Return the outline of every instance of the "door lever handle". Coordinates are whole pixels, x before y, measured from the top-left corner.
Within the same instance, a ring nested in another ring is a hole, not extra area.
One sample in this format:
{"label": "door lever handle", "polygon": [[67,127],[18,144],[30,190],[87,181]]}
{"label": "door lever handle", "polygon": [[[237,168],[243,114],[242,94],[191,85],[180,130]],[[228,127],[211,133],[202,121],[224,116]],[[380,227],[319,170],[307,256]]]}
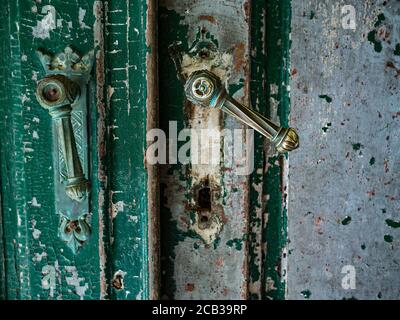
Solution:
{"label": "door lever handle", "polygon": [[299,147],[299,138],[295,129],[281,127],[257,112],[241,104],[227,93],[219,77],[207,70],[199,70],[190,74],[184,86],[186,95],[189,101],[195,104],[208,108],[218,108],[243,122],[257,131],[269,139],[274,144],[277,151],[281,153],[287,152],[295,149]]}
{"label": "door lever handle", "polygon": [[79,84],[71,80],[67,76],[60,74],[46,76],[37,83],[36,96],[40,105],[44,108],[48,110],[55,124],[58,137],[59,144],[63,154],[67,174],[65,192],[72,199],[80,202],[84,200],[89,190],[89,184],[83,173],[82,167],[77,150],[71,119],[72,105],[79,96],[80,92]]}

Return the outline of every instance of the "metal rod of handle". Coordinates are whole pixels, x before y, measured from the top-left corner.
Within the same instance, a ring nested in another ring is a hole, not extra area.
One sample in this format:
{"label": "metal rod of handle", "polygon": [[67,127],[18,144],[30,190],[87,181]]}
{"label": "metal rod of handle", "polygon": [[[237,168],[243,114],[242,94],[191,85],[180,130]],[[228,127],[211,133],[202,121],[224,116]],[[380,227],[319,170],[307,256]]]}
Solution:
{"label": "metal rod of handle", "polygon": [[296,132],[293,128],[285,128],[281,127],[259,113],[243,105],[232,97],[228,95],[219,78],[214,74],[206,70],[201,70],[191,74],[185,84],[185,91],[188,98],[192,103],[201,105],[210,108],[218,107],[225,112],[238,119],[268,138],[275,146],[278,152],[284,153],[298,148],[299,144],[299,138]]}
{"label": "metal rod of handle", "polygon": [[67,174],[66,193],[70,198],[79,202],[84,200],[88,191],[88,182],[83,173],[81,162],[79,158],[74,134],[71,119],[71,115],[72,109],[71,105],[67,105],[60,109],[50,112],[50,113],[55,124],[58,135],[58,141],[63,154]]}

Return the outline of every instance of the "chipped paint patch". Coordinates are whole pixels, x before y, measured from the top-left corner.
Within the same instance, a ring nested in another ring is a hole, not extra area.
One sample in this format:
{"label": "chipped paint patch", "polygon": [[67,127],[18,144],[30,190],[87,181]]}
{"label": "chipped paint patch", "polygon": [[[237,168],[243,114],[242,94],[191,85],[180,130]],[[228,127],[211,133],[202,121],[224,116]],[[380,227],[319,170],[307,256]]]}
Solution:
{"label": "chipped paint patch", "polygon": [[112,203],[111,205],[112,219],[115,219],[118,213],[124,211],[124,201],[119,201],[115,203]]}
{"label": "chipped paint patch", "polygon": [[124,288],[124,278],[127,273],[128,272],[121,271],[123,270],[119,270],[115,272],[113,277],[112,284],[113,288],[117,290],[123,290]]}
{"label": "chipped paint patch", "polygon": [[182,58],[182,73],[184,77],[187,77],[194,72],[200,70],[207,70],[212,72],[216,74],[226,86],[231,73],[233,62],[233,55],[229,53],[209,51],[207,51],[207,57],[205,58],[200,55],[184,54]]}
{"label": "chipped paint patch", "polygon": [[223,227],[223,224],[220,217],[217,215],[213,215],[209,218],[210,220],[208,226],[205,228],[200,228],[201,223],[200,221],[201,217],[200,215],[196,215],[195,221],[193,225],[193,230],[202,238],[204,242],[208,245],[212,244],[217,238]]}
{"label": "chipped paint patch", "polygon": [[35,251],[33,258],[32,257],[33,262],[41,262],[44,257],[47,257],[47,253],[45,251],[41,253],[36,253]]}
{"label": "chipped paint patch", "polygon": [[86,25],[84,21],[83,21],[85,17],[86,13],[86,10],[81,8],[79,8],[79,15],[78,20],[79,18],[79,24],[81,29],[90,29],[90,27]]}
{"label": "chipped paint patch", "polygon": [[50,265],[46,265],[42,267],[42,269],[41,274],[42,272],[41,286],[43,290],[49,290],[49,295],[52,299],[54,296],[54,292],[56,288],[56,269],[54,266]]}
{"label": "chipped paint patch", "polygon": [[80,298],[82,300],[84,299],[86,290],[89,288],[88,282],[81,286],[81,282],[85,281],[85,279],[81,277],[78,276],[78,272],[76,266],[65,266],[66,273],[67,272],[71,274],[71,276],[65,278],[66,281],[69,286],[73,286],[75,290],[75,292]]}
{"label": "chipped paint patch", "polygon": [[36,197],[33,197],[31,201],[28,201],[28,202],[31,206],[40,208],[41,206],[40,202],[39,204]]}
{"label": "chipped paint patch", "polygon": [[37,21],[37,25],[32,29],[32,34],[34,38],[38,38],[43,39],[50,38],[50,31],[54,30],[56,27],[56,22],[55,20],[56,12],[54,7],[50,5],[45,5],[42,9],[41,13],[46,15],[39,21]]}

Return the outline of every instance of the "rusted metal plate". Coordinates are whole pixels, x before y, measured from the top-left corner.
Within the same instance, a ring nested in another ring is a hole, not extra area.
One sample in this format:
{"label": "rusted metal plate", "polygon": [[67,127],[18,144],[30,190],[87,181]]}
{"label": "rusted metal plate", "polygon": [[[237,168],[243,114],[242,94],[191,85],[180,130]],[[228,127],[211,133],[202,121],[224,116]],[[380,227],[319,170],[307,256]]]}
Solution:
{"label": "rusted metal plate", "polygon": [[[290,156],[289,223],[288,299],[398,299],[400,286],[399,251],[400,236],[399,181],[400,119],[399,115],[400,21],[399,17],[400,3],[396,1],[360,1],[338,2],[313,0],[305,2],[293,1],[292,40],[292,74],[291,89],[292,103],[291,122],[301,131],[302,141],[301,148]],[[343,7],[352,4],[352,9]]]}

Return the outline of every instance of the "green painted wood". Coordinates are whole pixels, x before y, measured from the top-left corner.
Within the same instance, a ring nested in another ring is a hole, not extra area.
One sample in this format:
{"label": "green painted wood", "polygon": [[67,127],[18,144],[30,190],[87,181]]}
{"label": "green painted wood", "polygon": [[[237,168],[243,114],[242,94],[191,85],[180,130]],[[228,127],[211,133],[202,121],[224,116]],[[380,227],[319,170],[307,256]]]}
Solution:
{"label": "green painted wood", "polygon": [[6,278],[5,270],[5,266],[4,245],[3,228],[2,217],[3,217],[2,213],[2,209],[1,192],[0,195],[0,249],[0,296],[0,300],[4,300],[5,298],[5,276]]}
{"label": "green painted wood", "polygon": [[[110,190],[111,214],[110,227],[111,231],[110,238],[109,274],[114,280],[119,274],[123,276],[123,289],[119,289],[113,282],[111,297],[118,299],[147,299],[156,295],[151,286],[149,270],[149,262],[154,257],[148,252],[149,242],[148,226],[152,217],[150,213],[156,208],[148,208],[148,198],[147,181],[155,177],[148,177],[144,156],[146,148],[147,113],[147,100],[149,96],[148,79],[153,71],[148,69],[146,61],[156,48],[148,44],[149,34],[155,30],[146,29],[149,17],[148,10],[154,10],[154,6],[150,0],[151,9],[147,1],[124,1],[109,1],[106,28],[107,37],[106,58],[107,67],[109,108],[108,113],[108,128],[111,141],[106,151],[108,155],[110,170],[108,180]],[[154,100],[148,108],[155,108]]]}
{"label": "green painted wood", "polygon": [[[147,67],[151,60],[147,20],[148,4],[154,9],[153,1],[113,1],[109,8],[106,1],[85,1],[67,2],[60,0],[35,2],[1,1],[1,10],[6,13],[0,24],[1,35],[0,98],[0,150],[2,206],[0,264],[0,298],[12,299],[146,299],[152,294],[153,286],[149,284],[149,270],[156,268],[149,262],[149,219],[153,220],[153,209],[149,207],[148,181],[149,177],[144,160],[144,152],[146,145],[146,128],[152,124],[146,116],[156,105],[148,99],[153,86],[147,79],[152,72]],[[55,53],[59,52],[69,45],[84,53],[96,47],[96,61],[88,91],[89,118],[90,179],[91,183],[90,212],[91,237],[76,255],[57,237],[59,218],[55,211],[54,178],[51,119],[46,111],[39,106],[34,95],[37,80],[42,76],[40,63],[35,52],[40,47]]]}
{"label": "green painted wood", "polygon": [[[267,217],[264,222],[263,241],[265,247],[264,264],[264,282],[263,299],[284,299],[286,287],[287,231],[287,200],[288,172],[287,167],[288,155],[281,155],[273,154],[267,146],[264,172],[264,196],[267,200],[265,204]],[[290,53],[291,0],[267,0],[266,5],[266,60],[267,79],[266,83],[267,115],[278,121],[283,126],[287,126],[290,107],[289,89],[290,65],[289,57]]]}
{"label": "green painted wood", "polygon": [[[63,242],[59,240],[57,234],[59,219],[54,209],[54,194],[52,158],[52,127],[50,118],[37,102],[34,93],[37,78],[42,77],[40,63],[36,55],[36,49],[42,47],[54,52],[62,51],[66,44],[70,44],[85,52],[93,48],[93,34],[80,26],[78,18],[80,9],[92,13],[93,9],[93,2],[68,4],[52,1],[52,7],[44,7],[50,4],[44,1],[39,4],[24,2],[2,1],[2,10],[9,12],[7,24],[9,29],[2,34],[4,54],[2,64],[10,66],[3,73],[5,85],[2,90],[2,140],[2,162],[3,227],[5,240],[6,270],[6,298],[11,299],[59,299],[100,298],[100,288],[98,242],[98,227],[97,206],[92,202],[92,216],[91,221],[92,233],[90,241],[84,246],[79,254],[75,256]],[[44,21],[52,22],[54,12],[56,19],[63,19],[57,28],[51,22],[47,28]],[[87,14],[84,21],[87,26],[93,26],[94,18],[91,14]],[[97,196],[96,183],[93,184],[92,199]],[[68,22],[72,22],[72,28],[68,29]],[[92,104],[91,112],[96,111]],[[96,171],[96,162],[92,168]]]}
{"label": "green painted wood", "polygon": [[[264,247],[262,241],[262,232],[264,225],[264,212],[265,208],[263,196],[264,170],[265,148],[265,138],[258,134],[254,134],[254,170],[249,177],[249,205],[248,262],[248,274],[250,286],[248,298],[255,300],[261,299],[264,288],[263,265]],[[250,64],[251,79],[250,84],[250,99],[252,108],[256,110],[262,114],[267,115],[266,81],[267,75],[265,66],[266,62],[265,42],[266,22],[266,1],[251,1],[250,51],[251,49]]]}

